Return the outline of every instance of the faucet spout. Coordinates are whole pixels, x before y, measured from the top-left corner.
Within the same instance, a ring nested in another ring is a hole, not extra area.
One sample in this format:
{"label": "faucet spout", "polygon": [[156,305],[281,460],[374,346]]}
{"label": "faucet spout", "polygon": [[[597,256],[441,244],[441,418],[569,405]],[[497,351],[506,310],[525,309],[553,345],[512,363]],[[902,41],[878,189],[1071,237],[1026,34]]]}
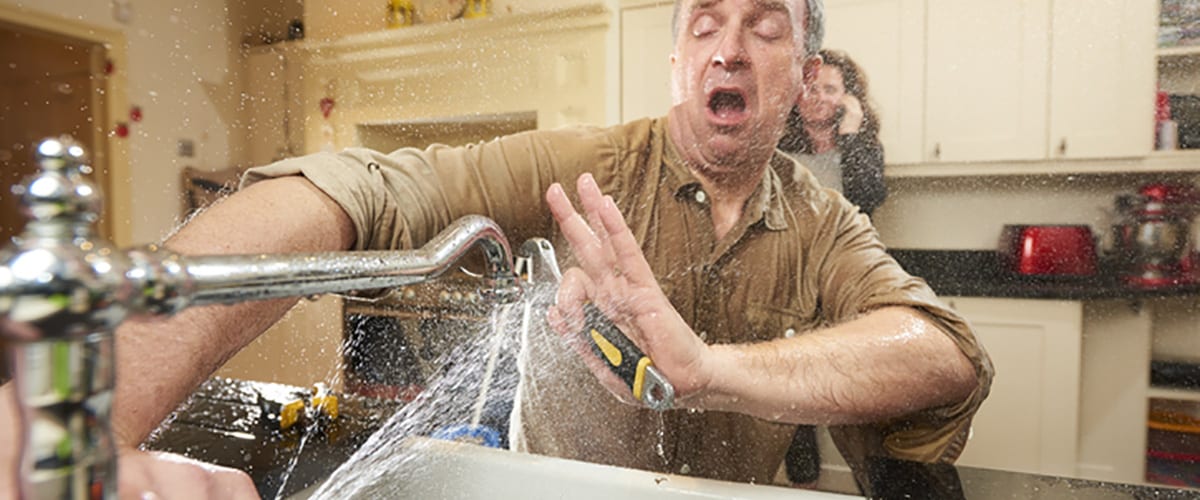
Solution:
{"label": "faucet spout", "polygon": [[240,303],[244,301],[390,288],[431,280],[441,275],[474,247],[481,247],[487,265],[480,294],[499,302],[518,300],[521,291],[513,266],[512,253],[507,239],[493,220],[472,214],[457,220],[419,249],[407,251],[368,251],[218,256],[180,256],[154,247],[132,251],[130,256],[141,283],[146,311],[160,314],[171,314],[191,306]]}

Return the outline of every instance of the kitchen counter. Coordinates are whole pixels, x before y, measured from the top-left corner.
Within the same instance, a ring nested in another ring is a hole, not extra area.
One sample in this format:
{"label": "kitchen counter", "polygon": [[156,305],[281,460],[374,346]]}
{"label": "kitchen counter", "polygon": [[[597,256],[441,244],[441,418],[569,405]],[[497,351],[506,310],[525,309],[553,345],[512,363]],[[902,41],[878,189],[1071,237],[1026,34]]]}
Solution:
{"label": "kitchen counter", "polygon": [[1139,288],[1123,283],[1118,276],[1102,273],[1092,277],[1067,277],[1039,278],[1016,275],[1003,269],[996,252],[984,250],[939,250],[893,249],[888,252],[911,274],[923,278],[939,296],[962,296],[1012,298],[1058,299],[1062,300],[1145,299],[1200,294],[1200,284],[1150,288]]}
{"label": "kitchen counter", "polygon": [[[244,470],[251,475],[263,498],[289,496],[324,479],[366,441],[403,403],[349,395],[340,397],[340,418],[311,425],[297,425],[286,431],[280,430],[274,413],[279,405],[307,392],[303,388],[227,379],[214,379],[205,383],[146,444],[146,448],[183,454],[194,458]],[[931,499],[1010,498],[1069,499],[1082,498],[1135,499],[1153,498],[1162,500],[1196,498],[1200,490],[1180,490],[1101,482],[957,466],[927,464],[880,458],[868,463],[869,496],[876,498],[926,498]],[[801,490],[772,489],[776,496],[804,495]],[[834,493],[863,494],[857,491],[830,491]],[[669,482],[673,476],[662,475],[661,481]]]}

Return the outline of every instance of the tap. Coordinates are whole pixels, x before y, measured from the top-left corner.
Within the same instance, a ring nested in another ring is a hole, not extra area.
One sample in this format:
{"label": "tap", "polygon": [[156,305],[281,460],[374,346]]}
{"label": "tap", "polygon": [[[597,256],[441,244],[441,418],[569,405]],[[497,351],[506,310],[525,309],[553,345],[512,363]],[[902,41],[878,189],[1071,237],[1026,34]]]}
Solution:
{"label": "tap", "polygon": [[376,251],[218,256],[183,256],[155,246],[121,251],[97,236],[92,228],[101,210],[101,194],[84,176],[90,169],[84,149],[67,137],[42,141],[34,153],[42,170],[22,186],[13,187],[30,222],[12,244],[0,249],[0,334],[11,346],[13,378],[20,407],[21,449],[20,489],[22,497],[67,499],[116,498],[116,457],[110,422],[115,375],[114,329],[132,315],[169,315],[191,306],[391,288],[436,278],[477,245],[482,248],[486,263],[481,296],[500,303],[514,302],[521,297],[521,285],[514,271],[510,247],[500,227],[483,216],[468,216],[457,220],[420,249],[405,251]]}

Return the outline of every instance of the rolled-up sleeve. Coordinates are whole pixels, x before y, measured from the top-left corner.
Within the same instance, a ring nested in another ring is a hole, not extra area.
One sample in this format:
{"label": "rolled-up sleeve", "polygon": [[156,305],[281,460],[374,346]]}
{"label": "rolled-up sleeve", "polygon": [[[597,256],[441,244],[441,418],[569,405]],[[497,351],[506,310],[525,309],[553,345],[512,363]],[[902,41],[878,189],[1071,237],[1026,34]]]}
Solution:
{"label": "rolled-up sleeve", "polygon": [[851,454],[883,453],[891,457],[930,462],[947,462],[956,459],[964,446],[972,417],[988,394],[994,370],[990,360],[966,321],[940,301],[924,280],[910,275],[888,254],[867,218],[847,206],[834,208],[835,214],[825,219],[830,237],[817,242],[815,250],[824,256],[820,274],[824,279],[820,285],[830,323],[839,323],[876,309],[888,306],[906,306],[920,311],[954,342],[971,363],[977,378],[977,385],[966,399],[952,404],[927,409],[886,422],[875,424],[839,427],[831,430],[841,449],[849,444]]}
{"label": "rolled-up sleeve", "polygon": [[507,230],[511,228],[535,234],[550,231],[552,222],[542,196],[551,183],[572,180],[583,172],[611,168],[616,151],[613,141],[600,128],[576,128],[515,134],[484,143],[460,147],[436,145],[424,149],[406,148],[387,154],[364,149],[348,149],[339,153],[322,153],[285,160],[248,171],[242,181],[243,186],[269,178],[301,174],[337,203],[352,220],[356,234],[355,249],[387,249],[410,248],[423,244],[456,219],[469,214],[485,215]]}

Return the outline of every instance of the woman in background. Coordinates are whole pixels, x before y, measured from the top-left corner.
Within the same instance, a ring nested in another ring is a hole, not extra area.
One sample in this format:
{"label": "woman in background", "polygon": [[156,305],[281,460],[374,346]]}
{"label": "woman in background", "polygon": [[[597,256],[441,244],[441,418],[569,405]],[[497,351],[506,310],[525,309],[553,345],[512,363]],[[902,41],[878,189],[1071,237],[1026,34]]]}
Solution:
{"label": "woman in background", "polygon": [[[887,191],[883,176],[884,159],[882,146],[879,140],[879,121],[868,97],[868,82],[860,67],[842,51],[826,49],[819,52],[823,60],[817,79],[790,114],[787,128],[778,148],[794,157],[814,174],[822,186],[842,192],[849,201],[859,206],[861,211],[869,216],[885,199]],[[814,426],[801,426],[797,430],[785,458],[785,469],[789,481],[798,486],[814,486],[820,471],[820,462]]]}
{"label": "woman in background", "polygon": [[814,174],[822,186],[837,190],[869,216],[886,198],[886,187],[883,177],[883,150],[879,138],[879,121],[868,97],[868,81],[860,67],[842,51],[825,49],[820,51],[823,62],[816,81],[803,96],[790,115],[787,129],[779,144],[779,149],[794,156]]}

